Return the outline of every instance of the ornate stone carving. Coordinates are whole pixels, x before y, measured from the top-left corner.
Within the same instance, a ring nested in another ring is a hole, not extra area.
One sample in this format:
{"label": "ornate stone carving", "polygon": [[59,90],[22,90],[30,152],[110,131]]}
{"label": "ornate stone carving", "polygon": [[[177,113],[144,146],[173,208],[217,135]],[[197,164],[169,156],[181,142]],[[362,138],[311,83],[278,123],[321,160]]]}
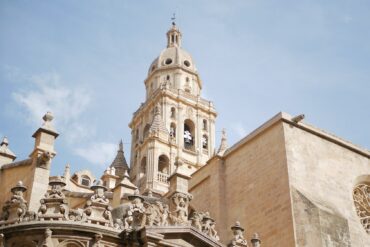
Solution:
{"label": "ornate stone carving", "polygon": [[202,232],[213,238],[218,241],[219,239],[217,232],[215,228],[215,222],[213,218],[211,218],[208,212],[206,212],[203,217],[202,223]]}
{"label": "ornate stone carving", "polygon": [[136,190],[134,194],[127,197],[131,201],[125,217],[123,220],[123,226],[124,230],[128,231],[139,230],[143,227],[145,226],[146,220],[146,211],[144,205],[144,199],[141,195],[140,197],[138,190]]}
{"label": "ornate stone carving", "polygon": [[145,211],[146,217],[146,225],[151,226],[155,225],[156,226],[166,226],[168,225],[169,213],[168,205],[162,203],[158,201],[157,201],[153,204],[147,203],[146,206],[146,213]]}
{"label": "ornate stone carving", "polygon": [[191,218],[190,217],[191,225],[191,226],[211,237],[218,241],[219,237],[215,228],[215,222],[213,218],[211,218],[209,212],[193,212]]}
{"label": "ornate stone carving", "polygon": [[234,226],[231,227],[231,229],[233,232],[234,237],[229,245],[231,247],[241,246],[246,247],[248,246],[248,244],[247,240],[243,237],[244,228],[240,226],[240,222],[237,221]]}
{"label": "ornate stone carving", "polygon": [[353,197],[356,210],[357,214],[360,219],[360,221],[367,233],[370,233],[370,186],[366,184],[358,184],[353,191]]}
{"label": "ornate stone carving", "polygon": [[172,195],[171,200],[171,213],[170,217],[172,224],[177,225],[190,225],[190,223],[188,219],[188,209],[189,203],[192,198],[193,197],[189,194],[178,192],[177,192]]}
{"label": "ornate stone carving", "polygon": [[28,204],[27,206],[27,202],[23,197],[23,193],[28,189],[24,186],[22,181],[19,181],[16,185],[15,187],[11,188],[11,192],[13,193],[10,200],[6,201],[4,206],[3,207],[3,212],[1,216],[1,220],[7,221],[9,223],[19,222],[23,221],[24,218],[27,212]]}
{"label": "ornate stone carving", "polygon": [[49,228],[45,229],[43,242],[42,242],[41,246],[44,247],[52,247],[54,246],[53,242],[51,238],[52,234],[52,232]]}
{"label": "ornate stone carving", "polygon": [[202,225],[203,213],[198,212],[194,212],[192,215],[191,219],[190,217],[191,222],[191,226],[192,226],[198,230],[198,231],[202,231]]}
{"label": "ornate stone carving", "polygon": [[51,159],[53,156],[50,152],[46,151],[42,152],[37,158],[37,166],[40,167],[47,169],[49,169]]}
{"label": "ornate stone carving", "polygon": [[260,247],[261,245],[261,241],[259,236],[258,233],[254,233],[252,237],[251,242],[253,247]]}
{"label": "ornate stone carving", "polygon": [[59,175],[56,177],[50,177],[49,186],[52,188],[47,192],[45,193],[44,198],[40,200],[41,205],[39,209],[39,213],[38,216],[40,220],[50,219],[55,220],[69,220],[69,207],[65,198],[65,196],[62,191],[63,188],[66,184]]}
{"label": "ornate stone carving", "polygon": [[109,204],[109,200],[104,196],[104,193],[107,189],[103,184],[102,180],[99,180],[95,185],[91,186],[91,188],[94,192],[94,193],[91,197],[86,203],[84,210],[84,214],[86,215],[86,219],[83,215],[82,218],[87,220],[86,221],[90,223],[99,224],[107,226],[113,226],[113,222],[111,212],[112,208]]}

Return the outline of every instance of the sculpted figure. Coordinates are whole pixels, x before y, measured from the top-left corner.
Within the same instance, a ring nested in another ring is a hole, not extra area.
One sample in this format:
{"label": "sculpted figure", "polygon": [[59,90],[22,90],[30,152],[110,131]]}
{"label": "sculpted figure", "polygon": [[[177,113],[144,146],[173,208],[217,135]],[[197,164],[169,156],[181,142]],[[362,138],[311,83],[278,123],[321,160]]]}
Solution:
{"label": "sculpted figure", "polygon": [[63,187],[67,184],[64,182],[63,182],[61,177],[59,176],[55,177],[53,177],[49,184],[51,188],[44,196],[47,199],[64,199],[65,197],[65,196],[62,191]]}
{"label": "sculpted figure", "polygon": [[202,217],[200,213],[196,212],[195,211],[192,215],[191,220],[191,225],[195,228],[200,231],[202,231]]}
{"label": "sculpted figure", "polygon": [[191,198],[191,195],[186,194],[182,193],[175,193],[172,197],[172,201],[175,206],[174,210],[172,211],[171,218],[172,222],[176,225],[187,225],[189,224],[188,217],[188,208],[189,202]]}
{"label": "sculpted figure", "polygon": [[52,154],[50,152],[46,152],[46,151],[42,153],[37,159],[37,165],[38,167],[47,168],[48,170],[50,163],[50,161],[52,157]]}
{"label": "sculpted figure", "polygon": [[91,197],[90,200],[93,202],[107,204],[109,203],[109,200],[105,197],[104,193],[106,189],[102,186],[102,182],[101,180],[97,183],[96,188],[94,191],[94,193]]}
{"label": "sculpted figure", "polygon": [[144,199],[141,195],[140,197],[138,190],[137,192],[136,190],[134,195],[128,196],[129,200],[131,200],[131,205],[130,205],[125,218],[124,219],[124,226],[125,230],[131,231],[132,230],[137,230],[145,226],[146,220],[146,216],[148,216],[144,213],[146,212],[143,202],[144,204]]}
{"label": "sculpted figure", "polygon": [[205,212],[207,213],[204,213],[202,221],[202,232],[215,239],[218,241],[219,239],[217,232],[215,228],[215,224],[214,220],[210,217],[209,212]]}
{"label": "sculpted figure", "polygon": [[163,209],[161,217],[161,224],[162,226],[166,226],[168,225],[168,221],[169,215],[170,214],[168,205],[164,204],[166,205],[163,205]]}
{"label": "sculpted figure", "polygon": [[3,212],[1,216],[2,221],[3,220],[13,220],[21,222],[25,216],[27,212],[28,204],[27,206],[27,202],[23,197],[23,193],[28,189],[24,186],[22,181],[19,181],[16,185],[15,187],[11,188],[11,191],[13,195],[11,196],[10,200],[6,201],[4,206],[3,207]]}
{"label": "sculpted figure", "polygon": [[233,232],[233,238],[230,244],[230,246],[241,246],[246,247],[248,246],[248,242],[247,241],[244,237],[243,234],[244,230],[245,229],[240,226],[240,222],[238,221],[237,221],[234,226],[231,227],[231,229]]}

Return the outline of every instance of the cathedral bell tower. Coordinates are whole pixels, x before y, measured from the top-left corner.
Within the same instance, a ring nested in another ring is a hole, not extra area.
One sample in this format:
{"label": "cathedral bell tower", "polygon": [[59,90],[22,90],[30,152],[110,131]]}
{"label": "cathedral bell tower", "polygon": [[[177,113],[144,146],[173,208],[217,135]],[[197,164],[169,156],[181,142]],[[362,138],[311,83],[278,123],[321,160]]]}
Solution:
{"label": "cathedral bell tower", "polygon": [[167,46],[150,65],[147,77],[144,82],[146,89],[146,100],[133,115],[133,119],[129,125],[132,131],[131,164],[131,180],[139,189],[143,193],[150,191],[160,194],[167,193],[169,186],[168,177],[174,172],[178,164],[182,163],[190,175],[205,164],[214,153],[215,143],[215,119],[217,114],[211,101],[201,98],[202,83],[192,58],[189,53],[181,48],[182,34],[174,22],[167,34]]}

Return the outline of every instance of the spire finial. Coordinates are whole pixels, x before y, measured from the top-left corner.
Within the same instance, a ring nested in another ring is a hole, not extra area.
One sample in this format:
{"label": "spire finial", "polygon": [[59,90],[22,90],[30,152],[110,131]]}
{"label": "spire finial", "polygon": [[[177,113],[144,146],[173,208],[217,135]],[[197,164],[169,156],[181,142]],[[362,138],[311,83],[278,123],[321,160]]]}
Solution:
{"label": "spire finial", "polygon": [[44,120],[43,127],[43,128],[48,129],[54,131],[55,131],[54,128],[52,121],[54,118],[53,114],[49,111],[43,116],[42,120],[43,119]]}
{"label": "spire finial", "polygon": [[6,136],[4,136],[2,141],[0,145],[1,146],[5,145],[6,146],[10,145],[9,144],[8,139]]}
{"label": "spire finial", "polygon": [[119,151],[123,151],[123,141],[121,138],[119,145]]}
{"label": "spire finial", "polygon": [[171,16],[172,25],[175,26],[176,26],[175,19],[176,21],[176,15],[174,12],[172,18]]}
{"label": "spire finial", "polygon": [[223,128],[222,131],[221,143],[219,148],[217,152],[217,156],[218,155],[222,156],[227,149],[228,147],[227,141],[226,130],[227,129]]}
{"label": "spire finial", "polygon": [[68,162],[65,167],[64,174],[63,176],[67,182],[70,178],[70,165]]}

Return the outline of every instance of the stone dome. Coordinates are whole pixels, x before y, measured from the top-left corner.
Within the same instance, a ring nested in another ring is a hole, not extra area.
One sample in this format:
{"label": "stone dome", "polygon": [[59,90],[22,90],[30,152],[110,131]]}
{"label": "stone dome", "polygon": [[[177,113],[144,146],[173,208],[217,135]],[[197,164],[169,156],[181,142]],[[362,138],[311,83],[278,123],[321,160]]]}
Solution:
{"label": "stone dome", "polygon": [[181,48],[181,37],[182,35],[178,28],[174,24],[171,29],[167,33],[167,48],[161,51],[160,55],[152,62],[149,68],[148,76],[152,73],[158,69],[164,69],[169,68],[180,67],[191,72],[196,73],[197,71],[192,57],[188,52]]}

